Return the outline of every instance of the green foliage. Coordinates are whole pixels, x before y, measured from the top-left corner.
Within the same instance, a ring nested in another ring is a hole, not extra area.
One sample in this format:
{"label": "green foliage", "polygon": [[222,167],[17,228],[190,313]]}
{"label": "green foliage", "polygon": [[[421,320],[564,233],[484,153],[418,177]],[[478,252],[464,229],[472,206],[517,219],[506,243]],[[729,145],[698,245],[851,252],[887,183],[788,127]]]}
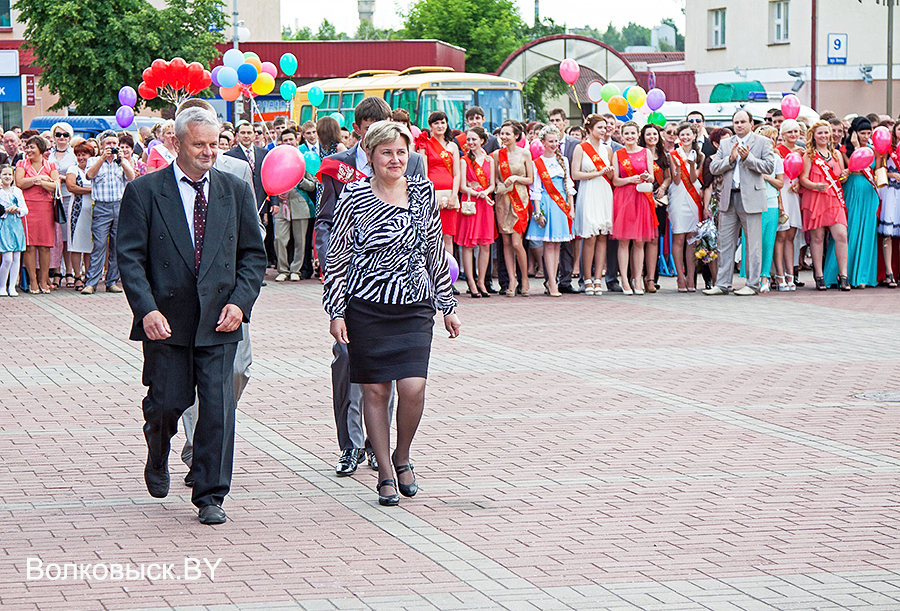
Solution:
{"label": "green foliage", "polygon": [[344,33],[338,33],[335,25],[330,22],[324,18],[315,36],[316,40],[324,41],[331,40],[348,40],[349,36]]}
{"label": "green foliage", "polygon": [[624,46],[622,50],[626,47],[631,46],[649,46],[651,41],[651,34],[649,28],[631,22],[622,28],[622,35]]}
{"label": "green foliage", "polygon": [[671,18],[665,18],[661,20],[661,25],[670,25],[675,31],[675,35],[676,41],[674,49],[663,49],[662,46],[667,46],[661,40],[660,51],[677,51],[684,52],[685,44],[685,38],[683,34],[679,33],[677,26]]}
{"label": "green foliage", "polygon": [[[226,20],[219,0],[169,0],[166,9],[157,9],[144,0],[18,0],[13,7],[21,12],[19,18],[25,25],[25,39],[34,52],[37,65],[43,68],[39,83],[61,99],[49,109],[53,110],[76,104],[80,114],[113,114],[118,106],[117,93],[124,84],[136,88],[142,79],[141,73],[158,56],[168,60],[179,55],[188,62],[197,61],[207,67],[219,53],[214,44],[222,40],[222,34],[209,28],[224,28]],[[165,108],[166,102],[156,99],[147,104],[154,108]]]}
{"label": "green foliage", "polygon": [[289,26],[283,26],[282,37],[283,40],[294,40],[299,41],[312,40],[314,39],[314,35],[310,27],[299,28],[297,31],[293,31]]}
{"label": "green foliage", "polygon": [[[592,37],[606,44],[620,52],[624,52],[627,46],[647,46],[651,44],[651,29],[631,22],[619,30],[610,23],[604,32],[590,27],[581,28],[579,32],[586,36]],[[660,51],[684,51],[684,36],[679,33],[672,18],[663,18],[660,23],[674,28],[676,33],[676,43],[674,49],[663,41],[660,46]]]}
{"label": "green foliage", "polygon": [[466,67],[469,72],[494,72],[507,57],[525,41],[523,34],[526,27],[513,0],[417,0],[404,16],[403,38],[418,39],[437,39],[466,49]]}

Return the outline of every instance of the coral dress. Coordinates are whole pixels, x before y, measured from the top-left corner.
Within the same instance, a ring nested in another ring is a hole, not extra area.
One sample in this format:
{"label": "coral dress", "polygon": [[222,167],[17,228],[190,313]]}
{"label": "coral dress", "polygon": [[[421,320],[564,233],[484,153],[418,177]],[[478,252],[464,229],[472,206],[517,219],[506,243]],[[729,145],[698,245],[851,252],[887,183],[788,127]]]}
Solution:
{"label": "coral dress", "polygon": [[[880,203],[876,189],[863,174],[852,173],[844,184],[844,190],[847,214],[847,228],[848,247],[847,276],[851,286],[865,285],[874,287],[877,283],[878,235],[878,209]],[[826,283],[833,284],[839,274],[833,241],[829,245],[823,272]]]}
{"label": "coral dress", "polygon": [[[655,203],[651,195],[648,199],[647,194],[638,192],[635,183],[616,187],[613,196],[613,221],[612,238],[618,240],[633,240],[645,242],[652,240],[658,236]],[[626,153],[634,169],[635,174],[640,174],[647,170],[647,150],[642,148],[634,153]],[[629,174],[620,162],[619,167],[619,178],[627,178]]]}
{"label": "coral dress", "polygon": [[[455,239],[456,244],[465,247],[471,247],[492,244],[496,238],[493,203],[491,199],[479,198],[463,195],[464,201],[474,201],[476,206],[476,215],[464,215],[460,214]],[[466,176],[467,186],[473,189],[482,189],[481,185],[471,166],[467,162],[466,167]],[[481,166],[482,171],[489,177],[491,170],[490,158],[486,156]]]}
{"label": "coral dress", "polygon": [[[803,218],[803,231],[809,231],[822,227],[829,227],[836,224],[847,225],[847,215],[845,207],[829,187],[825,192],[804,189],[801,196],[801,210]],[[809,175],[809,181],[817,183],[828,183],[822,169],[813,161]],[[839,163],[834,156],[826,163],[830,166],[834,176],[839,176],[841,171]]]}
{"label": "coral dress", "polygon": [[[424,146],[428,165],[428,178],[432,181],[436,192],[453,190],[453,177],[452,173],[441,158],[439,154],[434,151],[435,143],[431,143]],[[454,210],[441,208],[440,213],[443,235],[456,236],[460,215],[458,209]],[[439,208],[441,204],[440,198],[437,199]]]}
{"label": "coral dress", "polygon": [[[38,184],[23,190],[23,193],[29,213],[25,219],[25,226],[27,246],[37,246],[54,247],[56,239],[56,228],[55,211],[53,201],[53,193],[49,192]],[[25,171],[25,177],[32,177],[42,174],[48,176],[56,169],[55,164],[44,161],[40,172],[36,172],[28,159],[18,161],[16,167],[22,167]]]}

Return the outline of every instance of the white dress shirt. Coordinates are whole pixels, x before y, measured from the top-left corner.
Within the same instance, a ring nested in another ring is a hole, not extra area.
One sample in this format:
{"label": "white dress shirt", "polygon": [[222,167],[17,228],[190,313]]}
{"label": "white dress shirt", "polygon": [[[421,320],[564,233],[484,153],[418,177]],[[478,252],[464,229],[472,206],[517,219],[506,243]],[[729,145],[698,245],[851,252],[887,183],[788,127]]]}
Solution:
{"label": "white dress shirt", "polygon": [[252,170],[255,170],[255,155],[253,149],[253,145],[251,144],[250,148],[246,148],[242,145],[240,145],[250,165]]}
{"label": "white dress shirt", "polygon": [[356,154],[356,168],[368,177],[371,177],[373,172],[366,153],[362,146],[358,146]]}
{"label": "white dress shirt", "polygon": [[[175,177],[185,214],[187,225],[193,246],[196,246],[194,232],[194,205],[197,193],[193,186],[182,180],[183,177],[191,180],[181,169],[176,161],[172,165],[174,169]],[[201,180],[204,180],[203,190],[208,203],[209,201],[209,195],[210,173],[207,171]]]}
{"label": "white dress shirt", "polygon": [[[741,158],[739,154],[736,159],[735,164],[732,176],[732,189],[739,189],[740,185],[740,164]],[[749,137],[749,133],[748,135],[738,141],[734,146],[745,145]]]}

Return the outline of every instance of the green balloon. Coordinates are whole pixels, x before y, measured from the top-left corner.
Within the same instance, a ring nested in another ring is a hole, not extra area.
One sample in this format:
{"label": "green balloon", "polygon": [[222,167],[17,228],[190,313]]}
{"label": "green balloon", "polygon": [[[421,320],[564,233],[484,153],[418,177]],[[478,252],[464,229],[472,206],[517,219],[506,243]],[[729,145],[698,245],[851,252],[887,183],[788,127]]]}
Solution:
{"label": "green balloon", "polygon": [[344,122],[345,120],[344,115],[338,112],[333,112],[330,116],[336,120],[338,122],[339,126],[344,127]]}
{"label": "green balloon", "polygon": [[324,100],[324,93],[322,89],[317,86],[313,86],[308,92],[308,98],[311,105],[315,107],[319,107]]}
{"label": "green balloon", "polygon": [[293,76],[298,68],[298,61],[295,55],[291,53],[285,53],[280,59],[280,66],[283,72],[289,76]]}
{"label": "green balloon", "polygon": [[653,111],[648,117],[648,121],[653,124],[661,127],[666,124],[666,118],[664,114],[658,111]]}
{"label": "green balloon", "polygon": [[280,87],[280,92],[281,96],[284,100],[289,101],[293,99],[297,91],[296,85],[292,81],[288,80],[284,81]]}
{"label": "green balloon", "polygon": [[607,102],[613,97],[621,94],[619,87],[611,83],[606,83],[601,89],[601,96],[603,101]]}

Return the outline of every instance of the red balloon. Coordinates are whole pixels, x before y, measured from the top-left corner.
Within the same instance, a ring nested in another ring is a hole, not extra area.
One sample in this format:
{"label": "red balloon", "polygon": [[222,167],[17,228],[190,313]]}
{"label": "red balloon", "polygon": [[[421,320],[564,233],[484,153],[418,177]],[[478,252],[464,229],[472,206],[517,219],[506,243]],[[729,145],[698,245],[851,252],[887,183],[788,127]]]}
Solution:
{"label": "red balloon", "polygon": [[200,79],[205,71],[202,65],[198,62],[193,62],[188,64],[186,70],[186,80],[191,83],[195,81]]}
{"label": "red balloon", "polygon": [[803,159],[800,154],[793,152],[784,157],[784,172],[791,181],[799,176],[803,167]]}
{"label": "red balloon", "polygon": [[874,159],[874,151],[867,147],[862,147],[854,151],[849,160],[848,165],[849,170],[855,172],[863,171],[866,168],[870,167]]}
{"label": "red balloon", "polygon": [[144,82],[149,86],[154,88],[160,86],[152,69],[153,68],[146,68],[142,73],[142,77]]}
{"label": "red balloon", "polygon": [[887,127],[881,126],[876,127],[872,135],[872,143],[876,153],[883,155],[889,152],[892,149],[891,134]]}
{"label": "red balloon", "polygon": [[266,193],[271,196],[288,192],[296,186],[303,178],[305,170],[305,164],[303,156],[297,148],[289,146],[277,146],[265,156],[261,168],[261,178]]}
{"label": "red balloon", "polygon": [[172,59],[169,63],[170,72],[175,79],[183,80],[185,75],[187,71],[187,64],[184,59],[177,57]]}
{"label": "red balloon", "polygon": [[153,99],[157,96],[157,92],[156,88],[149,86],[146,82],[142,82],[138,88],[138,94],[144,99],[149,100]]}

